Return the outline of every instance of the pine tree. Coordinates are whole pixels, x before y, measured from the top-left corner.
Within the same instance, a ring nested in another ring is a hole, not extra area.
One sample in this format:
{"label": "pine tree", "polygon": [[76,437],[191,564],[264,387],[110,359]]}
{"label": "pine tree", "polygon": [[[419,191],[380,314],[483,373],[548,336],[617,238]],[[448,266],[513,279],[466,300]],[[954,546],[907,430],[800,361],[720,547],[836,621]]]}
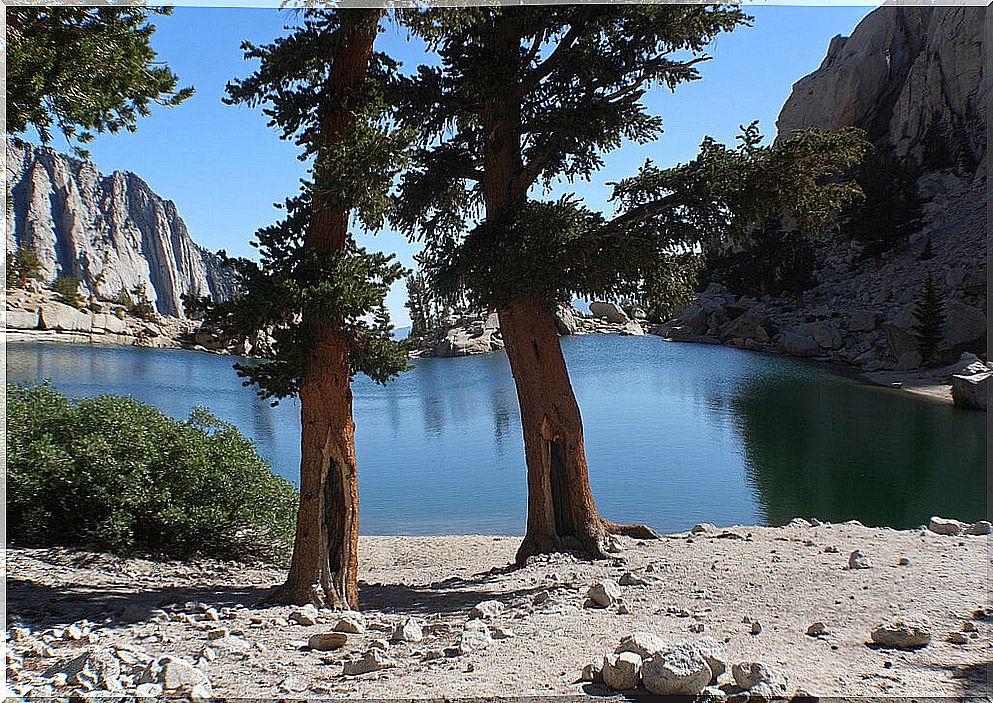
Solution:
{"label": "pine tree", "polygon": [[922,358],[926,365],[932,365],[938,361],[938,349],[943,338],[944,312],[944,297],[930,272],[927,273],[919,298],[915,301],[914,312],[915,323],[914,332]]}
{"label": "pine tree", "polygon": [[405,271],[391,256],[360,249],[349,229],[350,217],[371,231],[382,225],[395,175],[404,162],[408,135],[389,127],[381,90],[385,75],[395,67],[388,58],[373,51],[381,10],[304,10],[301,24],[270,44],[260,47],[244,43],[245,57],[262,63],[250,77],[229,83],[227,102],[263,106],[273,125],[303,148],[302,158],[314,158],[311,176],[299,195],[285,201],[285,219],[256,233],[261,260],[226,259],[235,271],[239,292],[231,301],[208,306],[207,319],[235,339],[270,330],[274,338],[273,358],[236,367],[264,398],[277,400],[298,394],[301,408],[301,492],[292,562],[286,582],[269,599],[274,602],[353,608],[358,607],[358,489],[350,381],[357,371],[384,383],[406,368],[406,349],[392,340],[393,329],[384,301],[391,286]]}
{"label": "pine tree", "polygon": [[8,252],[6,256],[6,284],[8,288],[25,288],[30,280],[43,280],[43,266],[41,260],[31,248],[24,246],[20,246],[13,252]]}
{"label": "pine tree", "polygon": [[73,307],[78,308],[82,307],[84,301],[79,291],[82,281],[79,277],[64,275],[57,276],[52,285],[52,290],[60,296],[62,302]]}
{"label": "pine tree", "polygon": [[178,77],[158,60],[149,42],[156,28],[148,22],[149,15],[168,15],[171,8],[119,7],[70,7],[20,6],[6,8],[7,38],[7,128],[13,134],[23,133],[33,125],[44,143],[50,141],[53,128],[59,129],[81,157],[87,154],[79,145],[90,141],[100,132],[134,131],[138,118],[150,114],[151,105],[176,106],[194,93],[192,88],[177,89]]}
{"label": "pine tree", "polygon": [[642,525],[619,525],[599,516],[590,488],[581,417],[561,351],[553,314],[557,305],[576,296],[600,299],[628,294],[666,254],[690,248],[707,238],[730,237],[787,208],[803,224],[820,220],[854,190],[842,179],[824,180],[861,157],[864,142],[852,132],[835,135],[814,130],[765,148],[753,124],[745,131],[739,148],[729,149],[707,139],[694,163],[666,171],[649,164],[614,187],[618,214],[611,219],[568,196],[553,202],[531,199],[531,189],[563,179],[588,178],[603,166],[602,154],[629,140],[645,144],[661,134],[661,118],[649,114],[643,100],[646,91],[697,79],[704,48],[714,37],[749,21],[739,8],[731,5],[605,4],[410,10],[401,14],[405,25],[438,55],[438,64],[420,66],[413,77],[398,79],[394,96],[401,124],[420,130],[413,168],[403,176],[396,225],[424,241],[427,272],[438,290],[463,293],[476,308],[497,309],[520,404],[529,486],[527,532],[516,561],[541,552],[574,550],[601,558],[609,550],[612,532],[647,537],[655,534]]}

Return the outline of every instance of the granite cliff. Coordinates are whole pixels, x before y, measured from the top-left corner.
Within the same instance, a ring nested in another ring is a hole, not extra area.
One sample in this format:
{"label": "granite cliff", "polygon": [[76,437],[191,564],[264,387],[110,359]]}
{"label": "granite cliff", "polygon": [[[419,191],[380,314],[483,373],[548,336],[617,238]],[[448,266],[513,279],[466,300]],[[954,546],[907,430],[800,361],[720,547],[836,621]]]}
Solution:
{"label": "granite cliff", "polygon": [[[985,8],[956,6],[910,7],[883,6],[868,14],[848,38],[834,37],[820,68],[798,81],[778,117],[778,139],[810,126],[832,129],[855,125],[864,129],[878,150],[892,153],[920,204],[920,219],[905,233],[900,233],[882,253],[872,253],[842,231],[826,232],[812,242],[813,286],[798,295],[746,295],[714,283],[677,317],[653,331],[676,341],[703,341],[849,364],[866,372],[911,371],[923,365],[915,334],[914,301],[921,295],[924,279],[929,273],[939,286],[945,311],[939,362],[954,363],[964,351],[985,356],[988,245],[986,108],[989,95],[989,75],[985,73]],[[883,216],[877,224],[882,229],[890,224]]]}
{"label": "granite cliff", "polygon": [[49,148],[6,140],[6,170],[8,193],[7,250],[25,245],[36,252],[43,262],[45,279],[52,280],[59,274],[80,277],[84,293],[110,299],[123,288],[128,290],[141,285],[161,315],[184,318],[181,296],[187,293],[223,300],[232,293],[232,282],[220,265],[220,259],[194,242],[174,203],[157,196],[141,178],[130,172],[117,171],[108,176],[102,175],[95,164],[70,157]]}

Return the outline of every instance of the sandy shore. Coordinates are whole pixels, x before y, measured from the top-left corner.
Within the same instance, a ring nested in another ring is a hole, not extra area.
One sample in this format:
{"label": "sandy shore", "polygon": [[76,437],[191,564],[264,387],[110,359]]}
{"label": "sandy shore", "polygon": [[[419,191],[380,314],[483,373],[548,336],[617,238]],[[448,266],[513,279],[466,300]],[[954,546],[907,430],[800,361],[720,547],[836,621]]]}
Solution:
{"label": "sandy shore", "polygon": [[[207,676],[214,696],[231,697],[372,697],[603,695],[604,687],[579,680],[582,667],[614,649],[622,635],[650,631],[669,643],[709,635],[725,645],[728,663],[759,660],[788,678],[790,687],[821,696],[971,695],[987,693],[993,624],[977,610],[989,606],[990,536],[945,536],[926,531],[897,531],[846,524],[775,528],[735,527],[641,542],[626,539],[616,559],[584,563],[565,554],[539,559],[518,570],[508,568],[520,538],[481,536],[362,538],[361,593],[366,629],[332,652],[307,647],[311,635],[330,632],[339,615],[321,610],[312,626],[292,623],[294,608],[256,606],[284,572],[274,565],[214,562],[164,563],[58,550],[9,549],[7,555],[8,676],[17,693],[27,695],[66,694],[80,687],[50,674],[80,652],[117,650],[124,689],[132,688],[150,659],[167,653],[187,660]],[[921,615],[931,622],[932,643],[913,651],[870,646],[870,631],[887,617]],[[468,654],[456,653],[472,607],[491,598],[500,601],[504,611],[489,621],[491,633],[508,635]],[[602,578],[617,579],[631,570],[649,582],[621,587],[621,603],[602,609],[583,607],[589,585]],[[357,676],[343,676],[343,666],[371,648],[381,646],[393,667]],[[387,642],[396,626],[413,616],[426,634],[419,642]],[[848,569],[849,554],[858,548],[872,560],[872,568]],[[814,638],[805,633],[814,621],[824,622],[830,634]],[[762,623],[759,635],[745,619]]]}

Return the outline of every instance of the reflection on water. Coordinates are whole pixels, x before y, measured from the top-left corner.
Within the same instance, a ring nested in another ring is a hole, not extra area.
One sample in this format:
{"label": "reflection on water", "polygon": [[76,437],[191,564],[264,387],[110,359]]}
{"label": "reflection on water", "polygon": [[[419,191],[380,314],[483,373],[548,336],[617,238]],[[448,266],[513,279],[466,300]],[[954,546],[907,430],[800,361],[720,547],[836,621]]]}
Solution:
{"label": "reflection on water", "polygon": [[[976,520],[985,512],[985,417],[868,387],[800,362],[719,347],[667,343],[655,337],[597,336],[563,339],[563,347],[583,413],[592,486],[602,514],[617,520],[645,522],[663,531],[678,531],[703,520],[719,524],[782,523],[797,515],[902,527],[916,526],[935,513]],[[524,527],[526,488],[521,430],[514,386],[505,355],[497,354],[455,359],[425,359],[385,388],[359,377],[353,387],[364,534],[521,533]],[[70,395],[129,394],[181,419],[200,404],[251,436],[276,473],[295,481],[299,470],[299,406],[292,400],[273,408],[240,383],[229,358],[185,351],[57,345],[9,344],[7,362],[8,380],[48,379]]]}

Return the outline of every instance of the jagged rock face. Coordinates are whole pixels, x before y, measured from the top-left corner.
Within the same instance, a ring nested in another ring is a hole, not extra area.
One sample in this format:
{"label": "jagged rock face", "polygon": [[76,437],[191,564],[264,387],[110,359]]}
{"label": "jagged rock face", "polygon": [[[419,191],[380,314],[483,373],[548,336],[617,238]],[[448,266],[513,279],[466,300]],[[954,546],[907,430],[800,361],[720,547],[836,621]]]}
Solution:
{"label": "jagged rock face", "polygon": [[50,148],[16,143],[8,139],[6,144],[8,183],[12,207],[7,210],[7,250],[24,245],[35,251],[43,261],[45,278],[49,280],[60,274],[81,277],[86,293],[112,298],[119,290],[142,285],[160,314],[184,317],[181,294],[208,295],[218,300],[229,298],[234,288],[229,275],[221,269],[218,257],[195,244],[174,204],[157,196],[144,181],[131,172],[116,172],[104,178],[93,163],[68,157]]}
{"label": "jagged rock face", "polygon": [[891,143],[898,156],[926,170],[951,166],[970,171],[979,167],[985,170],[986,138],[986,108],[989,92],[989,76],[984,74],[983,32],[985,24],[984,7],[946,6],[926,7],[884,6],[868,14],[848,38],[835,37],[820,68],[797,82],[776,123],[780,137],[811,126],[833,129],[854,125],[865,129],[874,143]]}

